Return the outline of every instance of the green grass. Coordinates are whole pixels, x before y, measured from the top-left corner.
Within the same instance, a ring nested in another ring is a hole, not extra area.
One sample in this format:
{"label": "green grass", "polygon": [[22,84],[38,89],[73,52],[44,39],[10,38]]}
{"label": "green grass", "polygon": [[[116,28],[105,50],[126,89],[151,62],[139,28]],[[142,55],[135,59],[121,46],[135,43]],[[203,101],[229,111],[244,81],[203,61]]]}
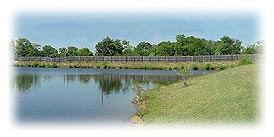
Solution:
{"label": "green grass", "polygon": [[249,65],[245,65],[221,71],[210,75],[206,75],[192,78],[187,82],[191,85],[183,88],[182,81],[166,86],[161,86],[155,89],[149,90],[146,94],[148,104],[143,114],[142,119],[145,123],[179,123],[206,122],[204,123],[219,122],[230,123],[255,122],[258,117],[258,77],[257,68],[258,64],[253,64]]}

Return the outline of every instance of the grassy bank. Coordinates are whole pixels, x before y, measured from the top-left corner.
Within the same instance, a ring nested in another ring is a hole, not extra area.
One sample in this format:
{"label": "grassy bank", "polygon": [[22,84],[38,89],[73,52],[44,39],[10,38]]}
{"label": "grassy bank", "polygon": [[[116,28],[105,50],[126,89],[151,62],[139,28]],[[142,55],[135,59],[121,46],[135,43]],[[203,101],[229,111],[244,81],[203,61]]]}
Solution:
{"label": "grassy bank", "polygon": [[189,68],[193,70],[222,70],[227,68],[234,67],[239,65],[239,62],[237,61],[214,62],[197,62],[193,63],[191,62],[187,63],[177,62],[179,63],[158,62],[65,62],[59,63],[43,62],[39,62],[33,61],[35,62],[14,62],[13,66],[20,67],[30,67],[51,68],[95,68],[116,69],[146,69],[151,70],[149,69],[162,70],[170,70],[177,69],[182,67],[182,65]]}
{"label": "grassy bank", "polygon": [[210,75],[206,75],[190,79],[189,86],[183,87],[181,81],[170,85],[159,87],[155,89],[149,90],[138,97],[146,100],[139,104],[141,107],[136,114],[142,118],[145,123],[169,123],[204,122],[223,122],[227,123],[242,122],[255,122],[258,115],[258,75],[258,64],[253,64],[249,65],[245,65],[221,71]]}

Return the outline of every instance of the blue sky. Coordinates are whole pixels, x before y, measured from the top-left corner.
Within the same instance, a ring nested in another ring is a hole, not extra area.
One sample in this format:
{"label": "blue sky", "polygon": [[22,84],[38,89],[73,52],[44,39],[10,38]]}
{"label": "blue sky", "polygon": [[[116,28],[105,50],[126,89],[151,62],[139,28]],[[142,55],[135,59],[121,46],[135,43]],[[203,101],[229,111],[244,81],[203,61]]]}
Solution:
{"label": "blue sky", "polygon": [[194,35],[192,36],[200,37],[212,40],[217,40],[223,36],[227,35],[240,40],[244,43],[251,44],[261,39],[259,35],[259,21],[258,16],[251,14],[174,14],[170,15],[166,14],[136,14],[132,15],[120,14],[60,14],[36,14],[26,13],[24,14],[18,14],[15,18],[15,30],[13,34],[13,39],[20,37],[28,38],[30,41],[44,45],[49,44],[56,48],[62,47],[75,46],[80,48],[87,47],[94,51],[96,43],[102,40],[104,37],[109,36],[115,39],[124,39],[129,40],[131,45],[135,46],[142,41],[147,41],[151,43],[156,44],[162,41],[175,41],[175,36],[178,34],[184,34],[187,36]]}

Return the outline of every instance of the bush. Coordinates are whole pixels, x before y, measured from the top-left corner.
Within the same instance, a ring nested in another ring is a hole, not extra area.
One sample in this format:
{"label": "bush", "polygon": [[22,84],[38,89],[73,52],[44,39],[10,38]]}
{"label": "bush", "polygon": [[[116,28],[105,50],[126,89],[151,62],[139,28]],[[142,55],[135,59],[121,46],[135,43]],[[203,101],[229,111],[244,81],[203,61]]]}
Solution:
{"label": "bush", "polygon": [[104,61],[100,64],[102,65],[101,69],[102,68],[106,69],[107,67],[107,63],[108,62]]}
{"label": "bush", "polygon": [[222,64],[218,66],[220,70],[224,70],[226,68],[224,64],[223,66]]}
{"label": "bush", "polygon": [[32,67],[38,67],[39,65],[38,61],[34,61],[32,65]]}
{"label": "bush", "polygon": [[197,65],[196,64],[192,64],[191,66],[192,70],[198,70],[199,69]]}
{"label": "bush", "polygon": [[206,70],[214,70],[215,68],[209,64],[206,64],[205,67]]}
{"label": "bush", "polygon": [[184,69],[186,66],[183,64],[182,64],[179,69]]}
{"label": "bush", "polygon": [[241,65],[245,65],[252,64],[253,63],[253,59],[249,58],[250,57],[241,56],[239,60],[239,64]]}
{"label": "bush", "polygon": [[74,65],[69,64],[69,68],[74,68]]}
{"label": "bush", "polygon": [[45,68],[45,64],[43,63],[42,63],[38,65],[40,69],[41,68]]}
{"label": "bush", "polygon": [[57,64],[56,63],[52,63],[50,66],[50,68],[57,68]]}

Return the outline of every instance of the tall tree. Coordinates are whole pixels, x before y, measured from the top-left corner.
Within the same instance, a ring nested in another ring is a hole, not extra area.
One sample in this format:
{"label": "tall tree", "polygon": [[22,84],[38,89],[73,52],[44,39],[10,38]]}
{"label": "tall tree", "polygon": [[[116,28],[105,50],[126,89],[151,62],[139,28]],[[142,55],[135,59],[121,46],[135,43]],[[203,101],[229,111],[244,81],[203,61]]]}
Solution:
{"label": "tall tree", "polygon": [[231,38],[228,36],[223,36],[220,40],[220,50],[221,54],[227,55],[228,54],[240,54],[241,52],[242,47],[241,44],[242,42],[239,40]]}
{"label": "tall tree", "polygon": [[78,50],[78,48],[74,46],[69,46],[67,49],[68,56],[77,56]]}
{"label": "tall tree", "polygon": [[149,56],[150,54],[153,50],[154,46],[152,45],[148,42],[141,42],[136,46],[135,51],[136,51],[138,55],[143,56]]}
{"label": "tall tree", "polygon": [[123,44],[122,46],[121,40],[118,39],[114,40],[107,36],[107,37],[102,40],[102,41],[97,43],[95,47],[97,52],[96,53],[97,55],[102,56],[108,56],[121,55],[124,49]]}
{"label": "tall tree", "polygon": [[16,40],[15,43],[15,55],[19,57],[21,56],[24,57],[30,56],[34,56],[34,47],[33,47],[31,42],[28,39],[24,38],[20,38]]}
{"label": "tall tree", "polygon": [[33,48],[34,52],[33,51],[33,56],[42,56],[41,46],[42,47],[40,44],[36,43],[32,43]]}
{"label": "tall tree", "polygon": [[186,36],[183,34],[178,34],[180,35],[176,35],[176,42],[174,44],[175,55],[179,56],[186,55],[187,54],[185,50],[184,49]]}
{"label": "tall tree", "polygon": [[126,46],[123,52],[123,55],[126,56],[134,56],[134,48],[130,45],[128,46]]}
{"label": "tall tree", "polygon": [[93,53],[87,48],[82,48],[78,50],[78,54],[76,55],[81,56],[93,56]]}
{"label": "tall tree", "polygon": [[42,52],[42,53],[44,57],[51,57],[52,58],[57,57],[58,51],[53,47],[49,45],[45,45],[44,47],[43,45]]}
{"label": "tall tree", "polygon": [[63,47],[61,48],[59,48],[59,55],[60,57],[64,57],[68,56],[68,53],[67,48]]}
{"label": "tall tree", "polygon": [[174,45],[175,44],[169,41],[167,42],[162,42],[157,45],[154,51],[155,53],[155,55],[162,56],[174,56],[175,54]]}

